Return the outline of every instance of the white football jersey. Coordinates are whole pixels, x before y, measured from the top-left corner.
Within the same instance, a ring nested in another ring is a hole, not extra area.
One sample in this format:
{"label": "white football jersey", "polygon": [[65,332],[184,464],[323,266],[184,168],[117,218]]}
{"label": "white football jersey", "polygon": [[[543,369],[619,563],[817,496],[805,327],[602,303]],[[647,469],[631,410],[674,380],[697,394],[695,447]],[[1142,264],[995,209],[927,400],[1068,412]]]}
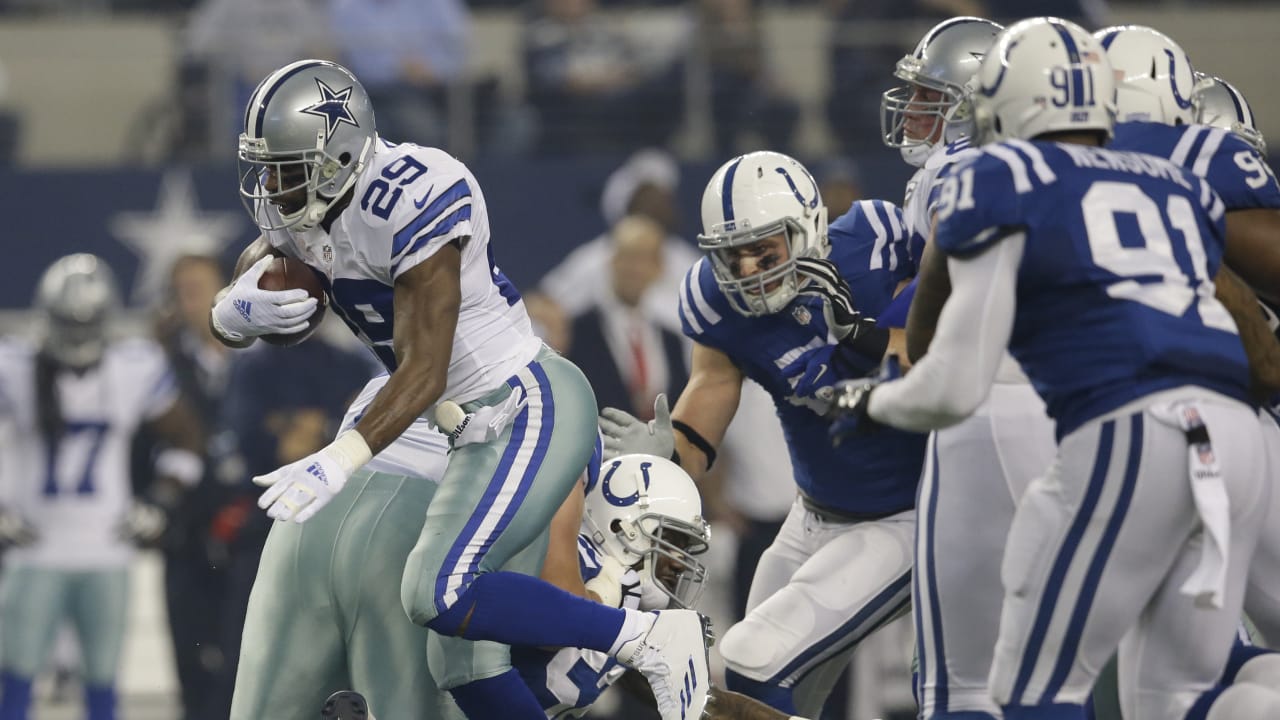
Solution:
{"label": "white football jersey", "polygon": [[[368,164],[355,186],[351,203],[336,219],[328,233],[321,226],[305,231],[267,231],[270,245],[308,264],[325,278],[330,288],[331,307],[392,372],[397,367],[392,347],[394,332],[393,284],[398,277],[456,239],[469,238],[461,250],[461,304],[443,398],[465,403],[491,392],[534,359],[542,344],[534,333],[518,291],[494,263],[485,199],[475,178],[462,163],[441,150],[409,144],[395,145],[379,138]],[[274,206],[264,210],[278,222]]]}
{"label": "white football jersey", "polygon": [[929,237],[934,200],[934,188],[941,173],[952,164],[965,159],[978,152],[977,148],[972,147],[968,138],[962,138],[949,144],[935,146],[923,165],[913,174],[906,187],[902,209],[904,221],[909,235],[912,239],[912,249],[915,261],[919,261],[917,243],[922,243]]}
{"label": "white football jersey", "polygon": [[[419,417],[399,436],[389,445],[371,459],[364,467],[368,471],[421,478],[425,481],[439,484],[447,465],[448,441],[425,417]],[[390,378],[388,374],[384,373],[369,380],[347,410],[340,427],[339,434],[353,428],[363,416],[368,406]]]}
{"label": "white football jersey", "polygon": [[0,453],[7,457],[0,480],[6,501],[37,527],[41,539],[29,547],[10,550],[5,561],[71,570],[112,568],[126,565],[133,553],[133,545],[118,538],[116,531],[132,500],[130,457],[132,440],[138,426],[169,411],[178,396],[177,382],[159,345],[142,338],[112,342],[99,364],[81,374],[61,371],[56,380],[65,430],[59,443],[50,449],[39,428],[35,374],[36,349],[22,340],[0,340],[0,416],[5,416],[10,430],[0,435]]}

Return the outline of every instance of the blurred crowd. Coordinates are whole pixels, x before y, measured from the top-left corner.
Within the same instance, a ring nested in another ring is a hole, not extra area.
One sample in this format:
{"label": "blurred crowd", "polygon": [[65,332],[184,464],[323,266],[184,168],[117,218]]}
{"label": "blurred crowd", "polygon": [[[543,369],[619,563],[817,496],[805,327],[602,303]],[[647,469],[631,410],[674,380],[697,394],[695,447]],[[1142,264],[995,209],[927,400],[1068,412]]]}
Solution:
{"label": "blurred crowd", "polygon": [[[601,153],[619,156],[645,146],[669,146],[692,125],[702,126],[694,155],[719,157],[760,146],[791,153],[805,108],[783,75],[763,33],[762,11],[783,0],[479,0],[0,0],[0,16],[63,12],[161,13],[177,20],[179,56],[170,97],[146,110],[144,142],[161,145],[148,155],[162,161],[225,162],[224,147],[234,139],[241,108],[251,89],[271,70],[294,58],[311,56],[337,60],[362,78],[377,109],[383,135],[454,149],[470,156],[485,153],[522,157]],[[1090,27],[1102,25],[1106,0],[1038,0],[1030,5],[1012,0],[823,0],[819,5],[830,21],[822,25],[830,74],[821,114],[833,142],[841,152],[855,152],[879,145],[878,97],[887,74],[917,34],[913,25],[963,13],[998,19],[1035,11],[1080,20]],[[474,13],[496,13],[515,18],[518,31],[510,39],[520,58],[512,70],[476,70],[475,58],[487,49],[474,47]],[[11,157],[18,131],[16,116],[0,113],[0,158]]]}

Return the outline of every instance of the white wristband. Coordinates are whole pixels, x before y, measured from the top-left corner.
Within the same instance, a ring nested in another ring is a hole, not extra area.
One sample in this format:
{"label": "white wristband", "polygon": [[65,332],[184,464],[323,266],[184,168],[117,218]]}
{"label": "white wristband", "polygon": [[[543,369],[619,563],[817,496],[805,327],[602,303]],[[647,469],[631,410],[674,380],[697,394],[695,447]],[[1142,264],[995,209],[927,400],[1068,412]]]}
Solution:
{"label": "white wristband", "polygon": [[334,460],[338,462],[348,477],[358,469],[370,461],[373,455],[367,443],[361,434],[356,429],[350,429],[340,434],[326,449]]}

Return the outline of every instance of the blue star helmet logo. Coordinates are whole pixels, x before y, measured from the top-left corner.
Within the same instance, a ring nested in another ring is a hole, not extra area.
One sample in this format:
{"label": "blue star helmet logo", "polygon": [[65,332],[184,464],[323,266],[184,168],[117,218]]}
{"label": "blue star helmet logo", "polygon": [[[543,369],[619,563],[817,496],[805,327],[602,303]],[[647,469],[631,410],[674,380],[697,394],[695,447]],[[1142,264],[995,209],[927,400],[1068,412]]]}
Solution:
{"label": "blue star helmet logo", "polygon": [[316,82],[321,95],[320,101],[302,110],[301,112],[326,118],[326,129],[325,142],[329,140],[340,123],[347,123],[354,127],[360,127],[350,110],[348,106],[353,87],[349,87],[336,92],[323,81],[317,78]]}

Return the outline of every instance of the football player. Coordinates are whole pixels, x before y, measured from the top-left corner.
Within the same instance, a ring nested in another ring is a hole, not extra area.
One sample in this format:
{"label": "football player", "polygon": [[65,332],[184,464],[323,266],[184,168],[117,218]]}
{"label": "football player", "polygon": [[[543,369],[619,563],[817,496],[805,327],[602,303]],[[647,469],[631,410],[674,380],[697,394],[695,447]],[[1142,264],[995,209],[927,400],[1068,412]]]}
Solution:
{"label": "football player", "polygon": [[[623,455],[588,470],[583,494],[572,494],[555,519],[562,531],[558,539],[554,534],[542,576],[560,587],[610,606],[652,611],[673,607],[694,608],[706,581],[706,569],[697,558],[708,549],[709,533],[697,487],[681,468],[665,458],[642,455]],[[548,718],[580,718],[606,688],[625,675],[626,668],[602,652],[572,648],[552,650],[521,646],[513,649],[513,664],[541,701]]]}
{"label": "football player", "polygon": [[[201,432],[194,414],[178,400],[177,385],[161,348],[147,338],[114,339],[109,325],[120,309],[115,281],[105,262],[90,254],[75,254],[58,259],[40,278],[34,305],[43,327],[37,345],[13,337],[0,342],[0,424],[9,426],[0,436],[0,484],[9,495],[0,518],[0,543],[8,545],[0,588],[0,717],[16,720],[28,717],[33,679],[43,667],[61,626],[72,625],[81,651],[89,720],[115,718],[115,681],[123,639],[128,596],[128,569],[136,546],[158,543],[184,487],[195,485],[202,477]],[[134,434],[145,424],[169,445],[156,459],[157,481],[146,498],[133,499],[129,451]]]}
{"label": "football player", "polygon": [[1223,79],[1196,72],[1197,81],[1193,104],[1197,123],[1229,130],[1252,147],[1264,159],[1267,153],[1265,138],[1257,127],[1252,107],[1243,94],[1234,86]]}
{"label": "football player", "polygon": [[[1226,660],[1269,490],[1261,431],[1249,402],[1250,370],[1230,313],[1212,294],[1223,253],[1224,205],[1205,181],[1159,158],[1101,149],[1114,128],[1114,76],[1100,42],[1071,22],[1039,17],[1006,29],[981,65],[974,94],[975,140],[992,146],[952,171],[940,191],[934,249],[945,254],[952,287],[927,355],[901,380],[844,383],[836,401],[856,426],[877,421],[912,430],[953,425],[975,409],[987,395],[1007,346],[1032,378],[1056,424],[1059,452],[1047,475],[1034,481],[1019,501],[1002,567],[1005,597],[990,686],[1006,718],[1066,717],[1081,710],[1099,668],[1119,644],[1129,718],[1184,718],[1195,705],[1210,718],[1262,718],[1275,714],[1280,697],[1256,685],[1211,692]],[[1077,319],[1069,324],[1048,320],[1065,312]],[[926,258],[922,288],[933,269]]]}
{"label": "football player", "polygon": [[[425,414],[450,437],[449,461],[401,580],[402,603],[413,622],[433,629],[455,679],[440,682],[470,717],[542,718],[542,708],[510,666],[506,645],[570,646],[604,651],[648,677],[664,719],[699,713],[706,699],[705,619],[690,610],[674,610],[651,614],[613,608],[572,596],[541,580],[514,559],[539,541],[591,454],[596,408],[590,387],[578,369],[542,345],[533,333],[518,291],[495,264],[483,194],[469,169],[443,151],[379,138],[367,93],[347,69],[321,60],[303,60],[272,72],[250,96],[239,146],[242,198],[272,253],[296,258],[309,266],[325,284],[332,307],[387,368],[390,377],[356,424],[319,452],[254,480],[268,488],[259,503],[273,519],[303,523],[322,510],[357,469]],[[303,331],[316,303],[303,290],[263,291],[257,285],[270,260],[265,257],[249,266],[217,299],[210,317],[216,336],[239,346],[262,334]]]}
{"label": "football player", "polygon": [[[399,576],[421,530],[422,523],[446,466],[447,440],[424,419],[418,419],[394,442],[354,473],[330,503],[330,508],[305,524],[275,523],[267,539],[246,613],[243,646],[236,674],[231,717],[312,720],[317,700],[341,688],[355,687],[376,698],[386,714],[426,720],[439,717],[440,695],[428,665],[429,633],[411,622],[402,609],[399,585],[386,579]],[[338,432],[350,430],[389,378],[385,373],[370,380],[348,410]]]}
{"label": "football player", "polygon": [[895,205],[880,201],[861,201],[829,227],[817,186],[803,165],[777,152],[755,152],[730,160],[713,175],[702,198],[704,231],[698,241],[706,256],[691,269],[682,287],[680,302],[685,334],[694,341],[690,379],[672,414],[661,403],[651,424],[609,407],[601,414],[607,454],[634,451],[676,458],[696,480],[707,472],[736,409],[744,379],[750,377],[771,394],[786,434],[799,495],[779,534],[758,565],[747,604],[747,617],[724,634],[720,649],[727,666],[727,686],[788,713],[816,716],[858,642],[905,610],[909,598],[911,542],[914,526],[914,498],[923,456],[924,436],[897,432],[833,449],[826,438],[832,386],[837,379],[860,376],[880,362],[891,342],[890,333],[869,320],[885,308],[910,269],[901,217]]}
{"label": "football player", "polygon": [[[932,434],[921,481],[912,588],[917,660],[916,693],[922,718],[949,717],[949,713],[974,713],[983,718],[999,715],[987,685],[1000,615],[1000,560],[1018,497],[1054,456],[1053,428],[1040,399],[1014,360],[1006,355],[987,401],[967,420]],[[944,174],[977,153],[970,143],[973,122],[966,87],[1002,26],[979,18],[961,17],[942,22],[927,33],[912,53],[899,61],[894,75],[908,84],[886,92],[881,105],[886,144],[901,148],[905,159],[921,166],[909,183],[903,209],[911,234],[914,257],[921,257]],[[914,282],[898,295],[887,315],[901,323],[917,289]],[[916,345],[916,337],[908,331],[908,345]]]}

